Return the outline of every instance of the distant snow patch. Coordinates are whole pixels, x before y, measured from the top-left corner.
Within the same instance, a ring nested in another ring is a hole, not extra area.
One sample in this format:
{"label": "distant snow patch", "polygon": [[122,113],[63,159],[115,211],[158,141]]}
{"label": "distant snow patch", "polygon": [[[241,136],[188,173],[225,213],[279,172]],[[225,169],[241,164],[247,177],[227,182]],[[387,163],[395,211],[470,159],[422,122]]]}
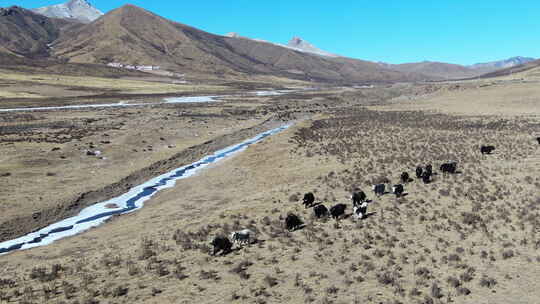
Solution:
{"label": "distant snow patch", "polygon": [[196,103],[209,102],[213,102],[218,101],[215,99],[223,96],[190,96],[188,97],[178,97],[166,98],[164,99],[166,103]]}
{"label": "distant snow patch", "polygon": [[272,96],[280,95],[284,94],[279,91],[258,91],[254,93],[256,94],[254,95],[261,96]]}
{"label": "distant snow patch", "polygon": [[94,108],[118,107],[135,106],[148,105],[142,103],[132,104],[126,103],[122,101],[121,102],[109,104],[91,104],[77,105],[61,106],[39,107],[14,108],[8,109],[0,109],[0,112],[9,112],[30,111],[41,111],[54,110],[71,109]]}
{"label": "distant snow patch", "polygon": [[[45,111],[58,110],[73,109],[96,108],[124,107],[141,106],[151,106],[167,104],[188,103],[195,103],[218,102],[220,98],[229,97],[239,97],[242,95],[216,95],[214,96],[194,96],[172,97],[164,98],[163,102],[145,103],[130,103],[126,101],[121,101],[117,103],[103,104],[89,104],[75,105],[59,106],[37,107],[14,108],[0,109],[0,112],[11,112],[34,111]],[[257,91],[247,93],[257,96],[273,96],[286,94],[296,91],[294,90],[280,90],[274,91],[267,90],[265,91]]]}

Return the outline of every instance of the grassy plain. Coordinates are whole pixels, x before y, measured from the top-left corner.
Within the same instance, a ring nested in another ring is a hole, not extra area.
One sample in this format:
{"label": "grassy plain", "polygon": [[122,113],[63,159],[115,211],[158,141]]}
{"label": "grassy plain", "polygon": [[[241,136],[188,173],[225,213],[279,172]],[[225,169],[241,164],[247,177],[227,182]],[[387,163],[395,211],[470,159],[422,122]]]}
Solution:
{"label": "grassy plain", "polygon": [[[174,154],[161,141],[177,146],[175,153],[207,139],[207,132],[219,134],[222,127],[228,127],[230,132],[257,124],[271,115],[275,124],[295,120],[295,126],[193,176],[156,195],[141,211],[118,217],[81,235],[58,241],[52,245],[0,256],[0,301],[36,303],[520,303],[534,303],[540,296],[539,214],[540,196],[540,147],[533,137],[540,136],[540,103],[535,102],[537,94],[536,84],[507,81],[486,88],[484,81],[469,81],[456,87],[456,83],[409,85],[299,93],[255,99],[236,99],[222,104],[110,111],[61,113],[82,119],[99,118],[87,127],[114,126],[93,131],[62,145],[60,151],[84,167],[57,167],[52,143],[22,143],[27,159],[3,160],[1,164],[16,164],[11,177],[3,177],[8,186],[0,195],[9,195],[23,183],[28,190],[19,195],[43,191],[49,202],[63,192],[77,187],[77,181],[64,175],[87,171],[78,177],[86,187],[98,187],[127,174],[130,161],[142,166]],[[313,219],[312,209],[304,209],[299,201],[305,192],[311,191],[326,207],[338,203],[349,204],[348,195],[356,186],[364,190],[373,201],[368,210],[374,214],[360,222],[348,217],[339,221]],[[403,170],[412,175],[416,166],[431,163],[437,169],[433,183],[427,185],[416,180],[404,186],[408,195],[399,199],[390,194],[377,198],[368,189],[376,182],[397,183]],[[258,242],[221,257],[210,256],[208,243],[214,235],[244,228],[256,230]],[[81,156],[82,149],[104,140],[104,132],[114,137],[111,146],[102,146],[111,163]],[[283,219],[289,211],[298,214],[307,226],[293,233],[283,229]],[[59,175],[55,192],[43,187],[51,182],[35,183],[39,175],[42,180],[53,166]],[[460,174],[445,176],[437,170],[441,162],[458,161]],[[42,158],[52,164],[32,173],[24,162]],[[484,143],[497,147],[493,155],[481,155],[478,148]],[[2,212],[23,208],[20,199],[8,199],[13,205]],[[34,114],[17,119],[38,119],[45,114]],[[1,145],[4,150],[17,148],[19,143]],[[140,152],[150,144],[156,152]],[[86,174],[99,164],[94,174]]]}
{"label": "grassy plain", "polygon": [[104,93],[133,94],[147,94],[188,93],[195,94],[198,92],[215,91],[219,92],[228,88],[224,86],[214,85],[199,85],[180,83],[175,83],[174,79],[165,77],[132,78],[112,78],[46,74],[39,74],[17,73],[10,71],[4,71],[0,70],[0,97],[10,98],[17,97],[31,97],[35,98],[96,95]]}

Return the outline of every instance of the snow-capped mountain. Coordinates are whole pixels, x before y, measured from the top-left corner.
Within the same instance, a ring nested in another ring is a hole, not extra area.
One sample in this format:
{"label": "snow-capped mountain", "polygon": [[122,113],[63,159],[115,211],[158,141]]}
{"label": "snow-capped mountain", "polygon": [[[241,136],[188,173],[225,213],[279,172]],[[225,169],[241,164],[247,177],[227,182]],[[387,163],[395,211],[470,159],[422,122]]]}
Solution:
{"label": "snow-capped mountain", "polygon": [[313,45],[299,37],[294,37],[288,42],[287,47],[303,52],[305,52],[319,55],[329,57],[338,57],[338,56],[319,49]]}
{"label": "snow-capped mountain", "polygon": [[98,18],[104,14],[94,7],[86,0],[71,0],[65,3],[33,9],[34,12],[44,15],[48,17],[57,18],[62,18],[75,19],[81,22],[86,23],[90,23]]}
{"label": "snow-capped mountain", "polygon": [[242,38],[238,33],[234,32],[230,32],[230,33],[225,34],[226,37],[235,38]]}
{"label": "snow-capped mountain", "polygon": [[340,57],[340,56],[321,50],[316,47],[308,42],[298,37],[293,37],[286,46],[285,44],[271,42],[266,40],[250,38],[242,36],[235,32],[231,32],[223,35],[230,38],[237,38],[248,39],[260,42],[268,43],[279,46],[298,51],[305,53],[315,54],[320,56],[331,57]]}

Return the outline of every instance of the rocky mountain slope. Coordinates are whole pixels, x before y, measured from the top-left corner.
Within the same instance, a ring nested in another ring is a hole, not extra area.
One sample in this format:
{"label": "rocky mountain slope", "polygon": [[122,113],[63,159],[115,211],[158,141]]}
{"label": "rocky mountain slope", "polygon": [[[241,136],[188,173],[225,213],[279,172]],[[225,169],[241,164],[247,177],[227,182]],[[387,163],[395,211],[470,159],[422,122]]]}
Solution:
{"label": "rocky mountain slope", "polygon": [[80,22],[89,23],[95,20],[103,15],[103,13],[94,7],[86,0],[71,0],[67,2],[60,4],[33,9],[34,12],[53,18],[74,19]]}
{"label": "rocky mountain slope", "polygon": [[6,8],[0,8],[0,51],[30,58],[42,58],[50,56],[49,44],[56,40],[64,32],[75,28],[81,25],[76,22],[66,20],[50,18],[34,13],[32,11],[16,6]]}

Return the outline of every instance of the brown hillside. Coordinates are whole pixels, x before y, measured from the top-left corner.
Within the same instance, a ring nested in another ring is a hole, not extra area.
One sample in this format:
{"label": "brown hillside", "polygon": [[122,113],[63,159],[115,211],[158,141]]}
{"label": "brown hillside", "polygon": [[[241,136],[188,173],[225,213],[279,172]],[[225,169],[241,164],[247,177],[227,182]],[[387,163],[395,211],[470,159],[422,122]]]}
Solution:
{"label": "brown hillside", "polygon": [[400,72],[386,69],[376,64],[358,60],[338,58],[328,58],[299,52],[271,44],[247,39],[218,36],[178,23],[170,21],[138,7],[130,5],[126,5],[75,31],[70,35],[66,35],[58,40],[54,47],[56,55],[72,62],[91,63],[103,63],[116,62],[143,65],[156,65],[183,72],[219,75],[228,74],[268,74],[303,79],[337,82],[389,81],[402,81],[421,78],[416,75],[408,76]]}
{"label": "brown hillside", "polygon": [[104,17],[99,19],[75,32],[72,36],[61,38],[55,45],[55,53],[59,56],[67,58],[72,62],[81,62],[102,63],[117,62],[134,64],[157,65],[180,67],[186,66],[183,62],[192,60],[195,56],[203,63],[210,65],[221,63],[212,56],[206,55],[198,49],[194,42],[178,28],[179,24],[175,24],[149,12],[130,5],[126,5],[109,13]]}
{"label": "brown hillside", "polygon": [[410,63],[390,65],[388,67],[397,71],[408,73],[418,73],[429,76],[433,78],[444,79],[454,79],[472,77],[477,76],[483,72],[471,69],[461,65],[438,62],[423,61],[425,62]]}
{"label": "brown hillside", "polygon": [[49,56],[49,49],[47,45],[59,37],[64,30],[74,29],[78,26],[77,22],[72,21],[48,18],[44,16],[36,14],[28,10],[15,6],[8,8],[0,8],[0,46],[1,44],[0,52],[4,52],[22,55],[31,58],[43,58]]}
{"label": "brown hillside", "polygon": [[8,53],[0,47],[0,66],[1,70],[27,74],[40,73],[55,74],[59,75],[82,76],[105,77],[110,77],[114,78],[124,76],[131,76],[135,77],[139,76],[147,76],[147,74],[142,72],[132,70],[120,69],[101,65],[93,64],[67,63],[50,58],[42,59],[33,59]]}
{"label": "brown hillside", "polygon": [[269,66],[280,71],[294,74],[298,77],[304,77],[308,79],[319,80],[341,81],[344,80],[352,82],[402,81],[407,80],[411,81],[423,79],[427,77],[415,73],[408,75],[401,72],[383,68],[376,63],[343,57],[332,58],[309,54],[288,49],[274,44],[256,41],[250,39],[242,38],[226,37],[225,40],[233,49],[237,53],[247,57],[252,58],[259,63],[257,67],[262,68]]}

